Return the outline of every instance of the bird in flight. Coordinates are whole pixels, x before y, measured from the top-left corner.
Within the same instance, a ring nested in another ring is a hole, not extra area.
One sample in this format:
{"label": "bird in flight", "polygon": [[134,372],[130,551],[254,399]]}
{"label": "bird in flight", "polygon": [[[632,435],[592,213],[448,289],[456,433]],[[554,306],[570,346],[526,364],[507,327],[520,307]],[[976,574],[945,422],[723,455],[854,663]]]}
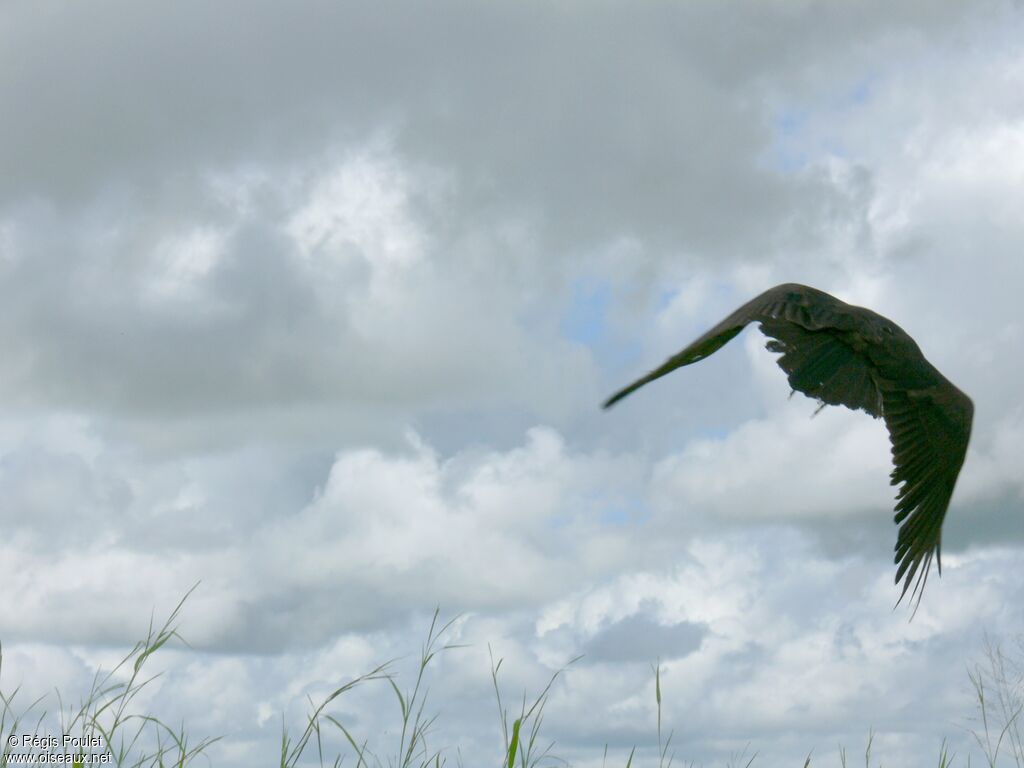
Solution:
{"label": "bird in flight", "polygon": [[899,527],[895,548],[896,584],[903,583],[898,605],[912,586],[911,601],[919,605],[934,555],[941,576],[941,527],[967,450],[973,418],[973,402],[926,360],[915,341],[894,322],[868,309],[846,303],[822,291],[799,284],[781,284],[757,296],[657,368],[611,396],[603,405],[606,409],[644,385],[680,368],[708,357],[741,332],[748,323],[757,322],[768,339],[767,350],[782,354],[776,361],[786,374],[791,388],[825,404],[846,406],[884,419],[889,433],[894,468],[890,476],[892,485],[903,484],[897,495],[894,520]]}

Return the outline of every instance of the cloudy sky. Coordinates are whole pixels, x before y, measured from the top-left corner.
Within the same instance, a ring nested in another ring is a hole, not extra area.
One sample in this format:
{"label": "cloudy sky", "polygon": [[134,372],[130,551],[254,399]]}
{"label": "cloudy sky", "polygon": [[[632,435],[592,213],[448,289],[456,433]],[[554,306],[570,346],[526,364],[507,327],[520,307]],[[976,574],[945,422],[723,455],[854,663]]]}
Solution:
{"label": "cloudy sky", "polygon": [[[674,729],[676,758],[720,767],[749,743],[759,765],[838,764],[837,743],[856,754],[875,730],[875,753],[886,765],[934,766],[944,737],[966,758],[974,708],[966,669],[982,657],[984,632],[1010,645],[1024,629],[1024,407],[1024,329],[1018,297],[1024,274],[1024,9],[996,2],[518,2],[96,2],[8,2],[0,5],[0,596],[1,689],[22,686],[24,701],[57,688],[71,700],[199,581],[181,616],[182,644],[162,650],[147,707],[197,736],[225,736],[209,753],[215,766],[273,764],[283,722],[298,728],[308,700],[392,657],[406,686],[435,607],[456,621],[445,639],[466,646],[438,657],[428,674],[436,744],[473,765],[499,762],[501,739],[487,650],[503,660],[500,682],[513,702],[581,653],[552,689],[544,729],[557,754],[580,766],[624,764],[633,744],[650,763],[657,740],[653,664],[661,659],[664,729]],[[933,577],[915,621],[895,601],[888,439],[882,422],[794,397],[757,330],[604,413],[601,399],[678,349],[755,293],[784,280],[808,283],[892,317],[976,404],[975,431],[945,529],[942,579]],[[366,688],[332,710],[382,754],[392,748],[397,711],[389,690]]]}

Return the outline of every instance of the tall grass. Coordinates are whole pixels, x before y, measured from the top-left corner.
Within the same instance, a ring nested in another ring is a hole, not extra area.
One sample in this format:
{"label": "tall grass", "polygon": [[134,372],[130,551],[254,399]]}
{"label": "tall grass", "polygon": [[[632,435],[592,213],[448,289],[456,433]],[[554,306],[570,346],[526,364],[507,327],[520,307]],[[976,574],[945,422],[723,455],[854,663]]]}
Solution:
{"label": "tall grass", "polygon": [[[3,739],[3,750],[0,754],[0,768],[24,764],[21,758],[26,753],[41,756],[41,748],[15,749],[14,737],[43,737],[52,735],[52,729],[45,728],[56,718],[57,734],[79,737],[86,744],[98,736],[105,748],[96,752],[109,754],[109,763],[124,768],[181,768],[192,763],[220,738],[214,737],[192,742],[182,725],[176,728],[147,713],[134,711],[132,704],[160,675],[147,675],[146,665],[153,655],[173,639],[181,639],[176,627],[180,612],[195,586],[185,594],[162,625],[157,627],[151,618],[147,633],[112,670],[95,672],[89,691],[78,705],[66,705],[57,691],[57,710],[54,714],[45,709],[46,697],[41,697],[22,707],[18,706],[19,687],[8,693],[0,689],[0,735]],[[90,763],[90,755],[81,748],[74,765],[79,766]],[[0,645],[0,683],[3,671],[3,653]]]}
{"label": "tall grass", "polygon": [[510,734],[509,723],[509,712],[503,703],[498,677],[502,661],[500,658],[495,664],[492,649],[488,646],[489,655],[491,660],[491,674],[504,741],[505,758],[502,764],[507,768],[534,768],[548,761],[555,762],[559,761],[551,753],[555,745],[553,741],[541,750],[540,730],[543,723],[544,711],[550,690],[559,676],[570,666],[578,661],[582,656],[575,657],[551,676],[546,685],[527,708],[527,694],[523,693],[519,714],[512,722]]}
{"label": "tall grass", "polygon": [[[350,758],[355,768],[442,768],[450,760],[462,767],[462,752],[435,748],[429,744],[438,717],[429,710],[428,670],[438,655],[462,647],[444,641],[455,619],[442,624],[435,610],[421,651],[411,689],[401,688],[392,659],[338,686],[317,702],[310,699],[303,729],[295,737],[282,725],[279,768],[313,765],[338,768]],[[190,738],[183,724],[175,728],[135,706],[140,694],[160,676],[147,674],[146,667],[153,655],[173,640],[182,641],[177,624],[182,607],[195,587],[191,588],[159,627],[151,619],[147,633],[110,672],[97,671],[87,692],[78,705],[66,705],[58,692],[55,712],[46,709],[47,696],[21,704],[19,689],[3,691],[3,653],[0,645],[0,738],[4,739],[0,768],[24,764],[24,752],[12,749],[12,736],[73,735],[85,740],[98,736],[106,749],[104,763],[125,768],[183,768],[201,759],[211,765],[209,750],[221,737]],[[1024,642],[1011,654],[986,637],[984,660],[967,671],[976,697],[976,726],[968,729],[989,768],[1024,767]],[[554,673],[537,696],[520,695],[518,705],[510,710],[499,680],[503,659],[495,659],[489,646],[492,682],[502,738],[494,756],[503,768],[539,768],[545,765],[570,764],[556,754],[556,742],[544,735],[544,713],[557,678],[583,657],[576,657]],[[331,707],[340,697],[366,684],[385,684],[393,695],[398,723],[394,744],[373,745],[366,739],[361,740]],[[652,666],[656,712],[652,738],[658,768],[698,768],[696,763],[677,762],[672,730],[664,732],[662,669],[660,663]],[[862,761],[851,762],[844,747],[838,747],[838,763],[843,768],[861,763],[866,768],[882,768],[873,755],[874,731],[869,731]],[[727,768],[753,768],[759,753],[746,754],[750,745],[728,759]],[[944,740],[935,764],[940,768],[953,768],[955,759]],[[90,766],[89,755],[82,749],[73,763],[74,768]],[[635,745],[620,765],[633,768],[639,750]],[[330,754],[325,744],[336,741],[339,733],[344,749]],[[808,753],[802,768],[812,768],[812,756]],[[608,766],[608,749],[605,745],[603,766]],[[44,750],[36,748],[27,751],[38,756]],[[963,764],[971,768],[970,755]],[[329,730],[336,738],[326,739]]]}
{"label": "tall grass", "polygon": [[[1024,768],[1024,729],[1021,722],[1021,714],[1024,709],[1024,641],[1018,640],[1016,652],[1011,655],[986,635],[983,662],[974,665],[968,674],[978,702],[978,713],[976,719],[982,726],[970,731],[990,768],[1008,763],[1018,768]],[[1007,759],[1000,764],[1000,755],[1004,755]]]}

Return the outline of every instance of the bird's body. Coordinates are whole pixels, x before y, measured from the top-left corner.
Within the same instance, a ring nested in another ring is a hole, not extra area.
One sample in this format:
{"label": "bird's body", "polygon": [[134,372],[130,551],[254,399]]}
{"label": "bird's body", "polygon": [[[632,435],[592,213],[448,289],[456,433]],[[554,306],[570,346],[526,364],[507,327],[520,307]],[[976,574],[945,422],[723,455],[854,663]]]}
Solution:
{"label": "bird's body", "polygon": [[776,362],[786,372],[791,387],[826,404],[841,405],[884,418],[890,435],[894,467],[891,484],[903,484],[897,496],[895,521],[900,525],[896,547],[897,581],[903,580],[901,600],[912,583],[919,602],[934,554],[941,572],[941,526],[967,449],[973,416],[973,402],[926,360],[914,340],[895,323],[868,309],[850,305],[820,290],[797,284],[784,284],[772,288],[747,303],[658,368],[616,393],[604,403],[605,409],[650,381],[707,357],[741,332],[748,323],[757,322],[769,341],[766,348],[782,354]]}

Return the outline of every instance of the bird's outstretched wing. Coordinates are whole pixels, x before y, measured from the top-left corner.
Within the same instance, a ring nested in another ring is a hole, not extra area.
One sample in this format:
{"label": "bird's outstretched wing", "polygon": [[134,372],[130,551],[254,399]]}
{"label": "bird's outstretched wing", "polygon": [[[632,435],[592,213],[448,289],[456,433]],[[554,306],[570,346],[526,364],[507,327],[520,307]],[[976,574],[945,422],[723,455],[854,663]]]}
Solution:
{"label": "bird's outstretched wing", "polygon": [[665,363],[613,395],[604,404],[605,409],[656,378],[707,357],[740,333],[747,324],[755,321],[770,339],[766,348],[781,354],[776,363],[785,371],[792,388],[825,403],[863,410],[876,418],[884,416],[890,436],[895,467],[891,475],[892,485],[903,484],[897,498],[895,522],[900,525],[896,548],[897,582],[904,581],[900,601],[911,586],[919,604],[933,555],[940,564],[941,527],[969,441],[973,411],[972,402],[927,361],[911,338],[891,321],[865,308],[849,305],[824,292],[798,284],[785,284],[769,289],[741,307]]}
{"label": "bird's outstretched wing", "polygon": [[748,323],[759,322],[763,332],[773,340],[768,343],[769,350],[783,353],[777,362],[786,373],[793,389],[830,404],[841,404],[854,409],[862,409],[876,417],[881,416],[881,402],[872,378],[870,360],[858,350],[854,335],[857,329],[856,317],[849,312],[856,309],[822,291],[798,284],[783,284],[764,292],[732,313],[724,320],[656,369],[611,396],[602,406],[606,409],[642,386],[678,368],[704,359],[739,334]]}
{"label": "bird's outstretched wing", "polygon": [[903,484],[897,496],[894,521],[900,525],[893,561],[897,564],[896,582],[903,580],[901,601],[913,582],[912,600],[920,601],[934,554],[941,575],[941,528],[968,445],[973,415],[973,405],[970,399],[945,379],[938,384],[923,390],[904,390],[886,380],[880,383],[885,419],[890,436],[894,466],[891,476],[891,485]]}

